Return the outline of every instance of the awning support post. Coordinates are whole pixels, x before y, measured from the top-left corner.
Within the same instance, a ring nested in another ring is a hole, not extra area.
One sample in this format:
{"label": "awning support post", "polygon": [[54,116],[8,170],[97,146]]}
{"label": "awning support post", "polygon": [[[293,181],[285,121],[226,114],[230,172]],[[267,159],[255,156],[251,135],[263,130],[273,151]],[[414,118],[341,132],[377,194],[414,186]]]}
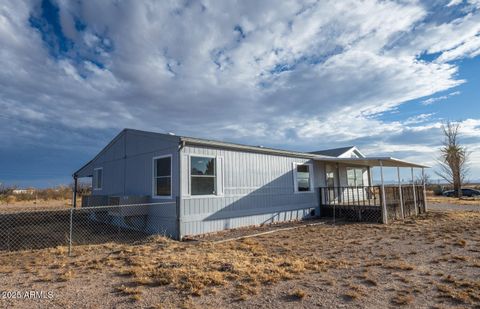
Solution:
{"label": "awning support post", "polygon": [[424,203],[424,207],[426,213],[427,210],[427,204],[426,187],[426,181],[424,168],[422,168],[422,173],[423,187]]}
{"label": "awning support post", "polygon": [[370,188],[373,184],[372,177],[371,167],[369,166],[367,170],[368,175],[368,179],[369,183],[368,185]]}
{"label": "awning support post", "polygon": [[415,215],[418,215],[417,201],[416,196],[416,190],[414,177],[413,166],[411,169],[412,185],[413,191],[414,207],[415,211]]}
{"label": "awning support post", "polygon": [[76,208],[77,204],[77,193],[78,179],[76,175],[74,175],[74,181],[72,202],[73,208]]}
{"label": "awning support post", "polygon": [[404,207],[403,200],[403,195],[401,182],[400,173],[400,167],[397,166],[397,173],[398,183],[400,206],[401,213],[402,219],[405,219]]}
{"label": "awning support post", "polygon": [[384,182],[383,165],[382,161],[379,161],[381,178],[381,184],[382,204],[382,222],[385,224],[389,223],[388,222],[387,209],[386,198]]}
{"label": "awning support post", "polygon": [[342,195],[342,189],[340,185],[340,176],[339,165],[340,164],[336,163],[336,174],[337,182],[338,198],[338,202],[341,203],[343,202]]}

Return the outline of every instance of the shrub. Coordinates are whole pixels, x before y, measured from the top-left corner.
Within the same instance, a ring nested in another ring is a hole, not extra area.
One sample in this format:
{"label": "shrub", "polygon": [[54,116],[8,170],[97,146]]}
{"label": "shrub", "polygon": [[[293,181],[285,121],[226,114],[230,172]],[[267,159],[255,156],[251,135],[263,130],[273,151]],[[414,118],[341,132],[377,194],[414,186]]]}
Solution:
{"label": "shrub", "polygon": [[294,290],[291,294],[290,292],[290,296],[294,298],[299,300],[305,298],[303,297],[307,296],[307,293],[301,289],[298,289]]}
{"label": "shrub", "polygon": [[438,196],[442,195],[443,191],[443,190],[442,186],[438,185],[436,185],[435,187],[434,185],[433,191],[434,195]]}

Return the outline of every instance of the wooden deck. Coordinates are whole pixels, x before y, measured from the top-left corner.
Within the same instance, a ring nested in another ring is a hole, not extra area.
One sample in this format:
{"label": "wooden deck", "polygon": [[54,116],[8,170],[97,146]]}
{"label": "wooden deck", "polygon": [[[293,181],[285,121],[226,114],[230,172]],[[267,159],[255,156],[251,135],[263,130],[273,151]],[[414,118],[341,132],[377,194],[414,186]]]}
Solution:
{"label": "wooden deck", "polygon": [[322,217],[342,217],[348,220],[368,222],[383,222],[383,203],[384,199],[387,213],[386,217],[388,221],[397,220],[412,216],[417,215],[426,211],[423,188],[421,185],[405,185],[400,188],[399,186],[386,186],[384,195],[380,186],[346,187],[319,187],[320,209],[320,213]]}

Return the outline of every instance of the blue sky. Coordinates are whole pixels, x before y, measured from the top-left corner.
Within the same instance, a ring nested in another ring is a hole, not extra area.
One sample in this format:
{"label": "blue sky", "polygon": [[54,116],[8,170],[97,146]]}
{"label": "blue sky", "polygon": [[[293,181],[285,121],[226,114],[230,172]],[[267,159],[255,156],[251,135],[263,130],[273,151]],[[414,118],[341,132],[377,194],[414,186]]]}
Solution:
{"label": "blue sky", "polygon": [[0,182],[12,185],[44,187],[70,183],[72,172],[89,160],[122,129],[126,127],[281,148],[309,151],[355,144],[368,155],[387,155],[434,165],[442,139],[439,127],[445,119],[461,123],[461,139],[472,152],[470,180],[480,178],[480,31],[480,0],[471,0],[398,2],[394,1],[243,1],[239,3],[223,1],[5,1],[0,10],[0,128]]}

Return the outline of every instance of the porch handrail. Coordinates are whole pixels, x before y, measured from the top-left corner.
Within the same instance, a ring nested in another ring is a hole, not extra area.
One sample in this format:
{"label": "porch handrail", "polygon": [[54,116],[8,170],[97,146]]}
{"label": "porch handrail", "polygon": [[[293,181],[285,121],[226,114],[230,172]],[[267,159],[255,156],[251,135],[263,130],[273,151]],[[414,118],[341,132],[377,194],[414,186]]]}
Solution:
{"label": "porch handrail", "polygon": [[[376,185],[374,186],[323,186],[319,187],[320,197],[320,205],[326,206],[329,205],[362,206],[381,206],[381,203],[384,197],[382,193],[381,186]],[[393,185],[385,185],[386,193],[385,192],[387,204],[398,201],[397,195],[401,195],[396,191],[400,190],[398,185],[391,184]],[[423,189],[422,185],[416,185],[402,186],[402,190],[408,190],[415,187],[415,191]],[[423,191],[422,194],[414,194],[412,202],[423,202]],[[404,203],[407,201],[401,201]]]}
{"label": "porch handrail", "polygon": [[327,186],[323,187],[319,187],[320,195],[320,203],[325,206],[332,205],[359,206],[380,206],[381,197],[380,196],[381,193],[380,186]]}

